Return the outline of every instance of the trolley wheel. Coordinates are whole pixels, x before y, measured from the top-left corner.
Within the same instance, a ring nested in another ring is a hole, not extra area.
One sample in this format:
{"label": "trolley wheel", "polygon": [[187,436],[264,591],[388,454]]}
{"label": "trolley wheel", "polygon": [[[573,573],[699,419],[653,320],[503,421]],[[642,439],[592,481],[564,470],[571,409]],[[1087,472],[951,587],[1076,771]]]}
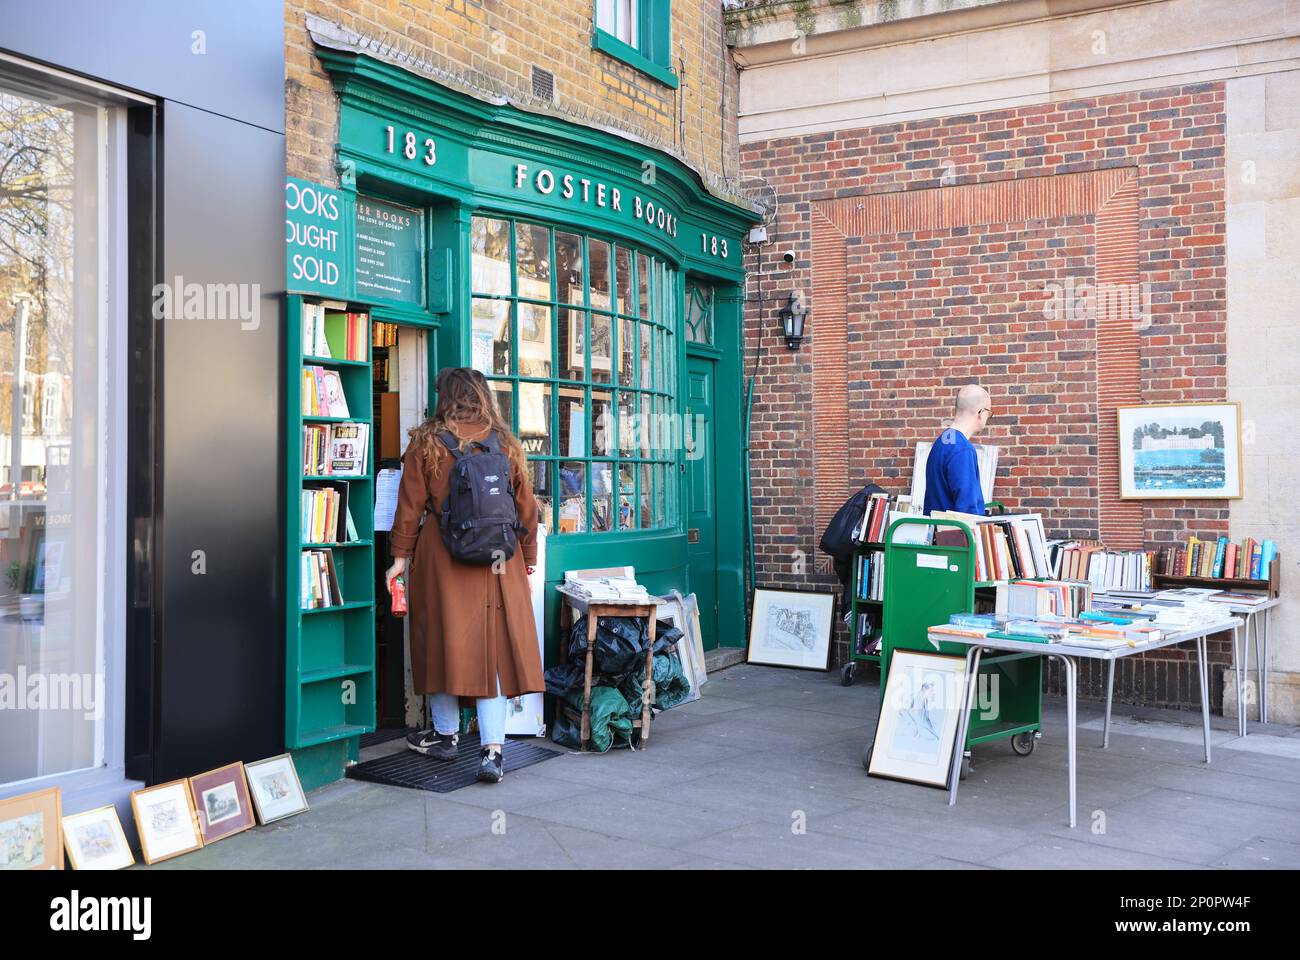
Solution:
{"label": "trolley wheel", "polygon": [[851,686],[855,678],[856,666],[854,662],[849,662],[842,665],[840,672],[841,676],[840,680],[841,686],[846,687]]}
{"label": "trolley wheel", "polygon": [[870,763],[873,750],[873,742],[869,741],[864,746],[862,753],[862,763],[865,770],[870,771]]}
{"label": "trolley wheel", "polygon": [[969,755],[964,755],[961,761],[959,779],[963,781],[969,778],[972,771],[971,758]]}
{"label": "trolley wheel", "polygon": [[1011,739],[1011,746],[1014,752],[1020,756],[1028,756],[1033,753],[1036,745],[1037,739],[1033,730],[1015,735]]}

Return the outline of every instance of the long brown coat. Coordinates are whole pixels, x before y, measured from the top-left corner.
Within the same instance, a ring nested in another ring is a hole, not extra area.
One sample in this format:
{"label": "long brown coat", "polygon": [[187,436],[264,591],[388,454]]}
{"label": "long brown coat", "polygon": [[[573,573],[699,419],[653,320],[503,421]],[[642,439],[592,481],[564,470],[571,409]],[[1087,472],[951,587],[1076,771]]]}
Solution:
{"label": "long brown coat", "polygon": [[[471,566],[453,560],[442,539],[437,514],[449,492],[449,477],[455,458],[440,442],[431,461],[408,449],[403,459],[403,471],[391,535],[391,550],[393,557],[412,557],[406,574],[410,621],[410,647],[414,687],[417,694],[442,693],[478,698],[496,696],[494,677],[499,676],[501,694],[512,697],[545,689],[526,568],[536,564],[538,510],[529,478],[511,470],[520,527],[520,546],[499,574],[490,566]],[[489,429],[485,426],[477,430],[461,428],[459,432],[466,439],[484,439]]]}

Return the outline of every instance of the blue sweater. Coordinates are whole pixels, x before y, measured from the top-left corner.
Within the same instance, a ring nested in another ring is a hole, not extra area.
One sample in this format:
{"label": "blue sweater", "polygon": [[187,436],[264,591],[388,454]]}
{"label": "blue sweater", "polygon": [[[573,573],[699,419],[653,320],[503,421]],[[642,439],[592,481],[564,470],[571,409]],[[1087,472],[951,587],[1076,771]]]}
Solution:
{"label": "blue sweater", "polygon": [[985,508],[978,468],[978,458],[974,447],[961,431],[950,428],[942,433],[932,446],[926,464],[926,485],[924,503],[924,514],[929,515],[936,510],[961,512],[983,516]]}

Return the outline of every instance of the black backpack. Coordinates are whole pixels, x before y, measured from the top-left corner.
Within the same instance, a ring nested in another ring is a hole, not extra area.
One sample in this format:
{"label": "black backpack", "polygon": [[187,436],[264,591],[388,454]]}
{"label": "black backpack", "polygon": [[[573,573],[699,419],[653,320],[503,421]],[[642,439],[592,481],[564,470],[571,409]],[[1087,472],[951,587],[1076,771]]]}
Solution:
{"label": "black backpack", "polygon": [[509,457],[501,450],[494,431],[481,441],[470,441],[469,446],[480,448],[482,452],[462,451],[456,438],[447,430],[437,434],[456,460],[451,471],[449,493],[442,506],[440,524],[444,542],[453,558],[462,563],[481,566],[512,558],[518,546],[518,521],[513,488],[510,482],[511,468]]}
{"label": "black backpack", "polygon": [[864,516],[871,493],[885,493],[883,488],[873,483],[868,483],[840,507],[828,525],[820,541],[819,548],[833,559],[835,572],[844,589],[844,600],[847,601],[849,584],[852,570],[852,558],[855,545],[852,538],[853,531]]}

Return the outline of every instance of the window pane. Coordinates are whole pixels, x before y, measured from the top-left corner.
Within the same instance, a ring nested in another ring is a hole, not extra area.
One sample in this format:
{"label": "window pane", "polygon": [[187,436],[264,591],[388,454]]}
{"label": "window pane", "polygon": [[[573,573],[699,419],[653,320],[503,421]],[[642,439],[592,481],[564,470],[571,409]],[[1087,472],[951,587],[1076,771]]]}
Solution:
{"label": "window pane", "polygon": [[592,455],[599,457],[613,456],[614,421],[611,394],[607,391],[592,391]]}
{"label": "window pane", "polygon": [[551,299],[549,233],[548,228],[529,224],[516,224],[516,246],[517,296],[547,300]]}
{"label": "window pane", "polygon": [[560,465],[560,483],[561,503],[559,517],[559,533],[584,532],[586,528],[586,463],[581,461],[562,461]]}
{"label": "window pane", "polygon": [[552,461],[538,460],[530,460],[528,466],[534,495],[538,505],[539,524],[549,535],[553,529],[553,499],[552,495],[554,470]]}
{"label": "window pane", "polygon": [[587,379],[584,343],[584,311],[574,309],[560,308],[558,333],[561,352],[560,376],[565,379],[582,380]]}
{"label": "window pane", "polygon": [[506,424],[512,424],[512,412],[513,408],[511,383],[507,381],[489,380],[489,386],[493,393],[499,415]]}
{"label": "window pane", "polygon": [[617,247],[616,253],[617,312],[621,314],[629,314],[634,312],[633,291],[631,269],[632,256],[631,251],[624,247]]}
{"label": "window pane", "polygon": [[710,285],[692,282],[687,285],[686,298],[686,333],[689,340],[700,343],[711,344],[713,340],[713,330],[714,290]]}
{"label": "window pane", "polygon": [[583,388],[559,387],[560,399],[559,419],[560,442],[560,454],[571,457],[587,457],[586,437],[587,427]]}
{"label": "window pane", "polygon": [[508,375],[510,371],[510,301],[485,300],[476,298],[472,305],[472,366],[486,375]]}
{"label": "window pane", "polygon": [[620,530],[634,528],[634,519],[632,505],[634,501],[635,487],[635,465],[622,462],[619,466],[619,503],[618,526]]}
{"label": "window pane", "polygon": [[639,326],[640,348],[639,385],[648,390],[652,385],[651,360],[651,326],[642,322]]}
{"label": "window pane", "polygon": [[613,319],[608,315],[593,313],[591,317],[591,381],[602,383],[609,383],[611,378],[612,358],[612,339]]}
{"label": "window pane", "polygon": [[644,463],[640,465],[639,516],[639,527],[644,528],[650,528],[653,524],[652,512],[651,508],[653,488],[653,464]]}
{"label": "window pane", "polygon": [[636,339],[635,322],[629,319],[619,319],[619,347],[620,357],[618,383],[627,386],[635,386],[635,365]]}
{"label": "window pane", "polygon": [[654,526],[659,527],[666,526],[666,493],[667,471],[664,464],[656,464],[654,469],[655,479],[655,495]]}
{"label": "window pane", "polygon": [[637,440],[636,401],[636,394],[629,391],[620,391],[618,397],[618,439],[620,453],[630,456],[634,454]]}
{"label": "window pane", "polygon": [[651,262],[648,256],[638,253],[637,258],[638,316],[645,318],[650,317],[650,296]]}
{"label": "window pane", "polygon": [[596,532],[613,530],[613,464],[608,462],[593,462],[591,466],[592,486],[592,530]]}
{"label": "window pane", "polygon": [[519,375],[524,376],[549,377],[551,372],[551,307],[522,302],[517,305],[518,315],[518,357]]}
{"label": "window pane", "polygon": [[582,238],[578,235],[556,231],[555,235],[557,299],[560,304],[584,305],[584,265],[582,253]]}
{"label": "window pane", "polygon": [[551,419],[551,387],[547,384],[520,382],[519,387],[519,413],[518,436],[526,452],[532,455],[547,455],[552,452],[550,427]]}
{"label": "window pane", "polygon": [[656,419],[655,414],[654,398],[648,394],[641,394],[639,402],[639,416],[638,420],[639,442],[639,455],[644,458],[652,456],[652,445],[653,431]]}
{"label": "window pane", "polygon": [[594,309],[610,310],[610,270],[611,266],[609,244],[595,239],[589,239],[588,244],[590,271],[590,304]]}
{"label": "window pane", "polygon": [[471,227],[472,271],[473,292],[505,296],[510,295],[510,223],[506,221],[474,216]]}

